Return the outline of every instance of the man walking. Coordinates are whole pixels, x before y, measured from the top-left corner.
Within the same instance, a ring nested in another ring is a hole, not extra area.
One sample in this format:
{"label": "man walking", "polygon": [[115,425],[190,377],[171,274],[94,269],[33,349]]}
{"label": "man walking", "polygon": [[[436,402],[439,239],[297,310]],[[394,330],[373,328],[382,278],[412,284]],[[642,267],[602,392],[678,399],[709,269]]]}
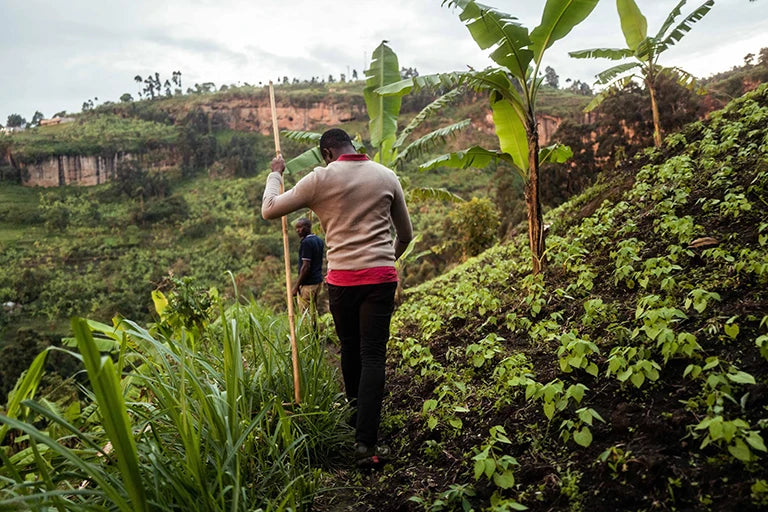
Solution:
{"label": "man walking", "polygon": [[[326,234],[328,266],[327,282],[330,308],[341,344],[341,362],[346,394],[356,412],[353,420],[356,427],[355,457],[360,465],[380,463],[379,452],[376,447],[384,391],[386,350],[398,276],[393,263],[404,252],[412,238],[412,227],[401,186],[394,172],[356,152],[348,134],[339,128],[325,131],[320,140],[320,150],[327,167],[318,167],[283,194],[279,193],[285,163],[281,156],[273,159],[263,197],[262,214],[265,219],[274,219],[293,211],[307,207],[316,213]],[[390,230],[392,224],[397,236],[393,242]]]}
{"label": "man walking", "polygon": [[296,223],[296,231],[300,239],[298,264],[299,268],[299,274],[292,291],[293,295],[297,297],[297,301],[302,314],[309,313],[313,329],[317,330],[317,302],[323,279],[322,272],[322,264],[324,244],[320,238],[312,233],[311,221],[307,218],[300,218]]}

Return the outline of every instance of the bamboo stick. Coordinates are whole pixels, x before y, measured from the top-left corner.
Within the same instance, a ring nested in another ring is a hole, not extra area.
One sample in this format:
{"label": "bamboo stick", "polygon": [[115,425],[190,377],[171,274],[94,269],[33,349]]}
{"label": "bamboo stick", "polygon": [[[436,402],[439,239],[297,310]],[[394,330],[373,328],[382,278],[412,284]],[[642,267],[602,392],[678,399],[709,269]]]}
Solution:
{"label": "bamboo stick", "polygon": [[[286,216],[282,216],[281,220],[282,226],[283,245],[285,269],[286,287],[286,292],[288,312],[291,346],[294,384],[294,395],[296,404],[300,404],[300,383],[298,359],[298,353],[295,324],[293,301],[291,281],[291,270]],[[273,86],[272,80],[269,83],[269,89],[273,131],[276,156],[281,156],[281,151]],[[284,187],[281,181],[280,194],[284,193]]]}

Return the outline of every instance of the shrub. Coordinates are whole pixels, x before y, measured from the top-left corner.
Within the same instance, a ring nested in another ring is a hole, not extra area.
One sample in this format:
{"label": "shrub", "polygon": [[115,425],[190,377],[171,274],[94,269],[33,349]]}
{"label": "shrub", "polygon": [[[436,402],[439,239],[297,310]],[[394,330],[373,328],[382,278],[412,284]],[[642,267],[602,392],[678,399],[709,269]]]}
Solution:
{"label": "shrub", "polygon": [[462,256],[465,261],[470,256],[475,256],[495,243],[500,222],[498,211],[493,202],[486,198],[479,199],[474,196],[471,201],[460,203],[449,213],[450,224],[457,238],[458,243],[461,248]]}

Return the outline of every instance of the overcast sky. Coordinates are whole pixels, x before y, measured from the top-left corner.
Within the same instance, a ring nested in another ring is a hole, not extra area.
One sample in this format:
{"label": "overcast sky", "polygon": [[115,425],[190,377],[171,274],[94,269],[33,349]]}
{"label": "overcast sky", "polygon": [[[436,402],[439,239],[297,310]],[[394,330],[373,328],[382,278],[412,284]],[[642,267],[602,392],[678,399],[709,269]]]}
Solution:
{"label": "overcast sky", "polygon": [[[284,76],[302,78],[335,76],[356,69],[362,78],[372,50],[385,38],[397,54],[401,66],[416,67],[421,74],[466,69],[467,65],[480,69],[492,64],[486,53],[479,50],[454,10],[441,6],[441,0],[363,0],[349,1],[297,0],[131,0],[0,0],[0,123],[4,125],[9,114],[18,112],[29,120],[37,109],[48,117],[61,110],[79,112],[84,101],[97,96],[98,102],[115,101],[126,91],[136,97],[139,87],[132,77],[158,71],[165,80],[175,70],[181,70],[184,90],[198,81],[228,84],[265,82]],[[662,64],[680,66],[697,76],[705,77],[743,63],[743,56],[768,46],[768,0],[717,0],[714,8],[685,38],[662,57]],[[613,0],[602,0],[589,18],[545,53],[544,61],[559,73],[561,86],[567,77],[593,83],[595,73],[611,65],[609,61],[569,59],[566,52],[583,48],[625,46]],[[539,23],[544,0],[484,0],[487,4],[513,15],[531,29]],[[636,0],[648,20],[649,33],[654,35],[677,0]],[[703,2],[699,0],[689,2],[684,15]]]}

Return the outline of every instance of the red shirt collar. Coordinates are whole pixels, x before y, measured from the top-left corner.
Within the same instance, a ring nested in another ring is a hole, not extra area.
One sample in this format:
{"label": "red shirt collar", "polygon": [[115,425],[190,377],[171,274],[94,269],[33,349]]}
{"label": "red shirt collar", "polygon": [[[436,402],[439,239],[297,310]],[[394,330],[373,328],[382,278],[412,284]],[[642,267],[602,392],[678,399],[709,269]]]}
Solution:
{"label": "red shirt collar", "polygon": [[369,160],[368,156],[364,154],[354,153],[356,154],[343,154],[338,157],[336,161],[364,161]]}

